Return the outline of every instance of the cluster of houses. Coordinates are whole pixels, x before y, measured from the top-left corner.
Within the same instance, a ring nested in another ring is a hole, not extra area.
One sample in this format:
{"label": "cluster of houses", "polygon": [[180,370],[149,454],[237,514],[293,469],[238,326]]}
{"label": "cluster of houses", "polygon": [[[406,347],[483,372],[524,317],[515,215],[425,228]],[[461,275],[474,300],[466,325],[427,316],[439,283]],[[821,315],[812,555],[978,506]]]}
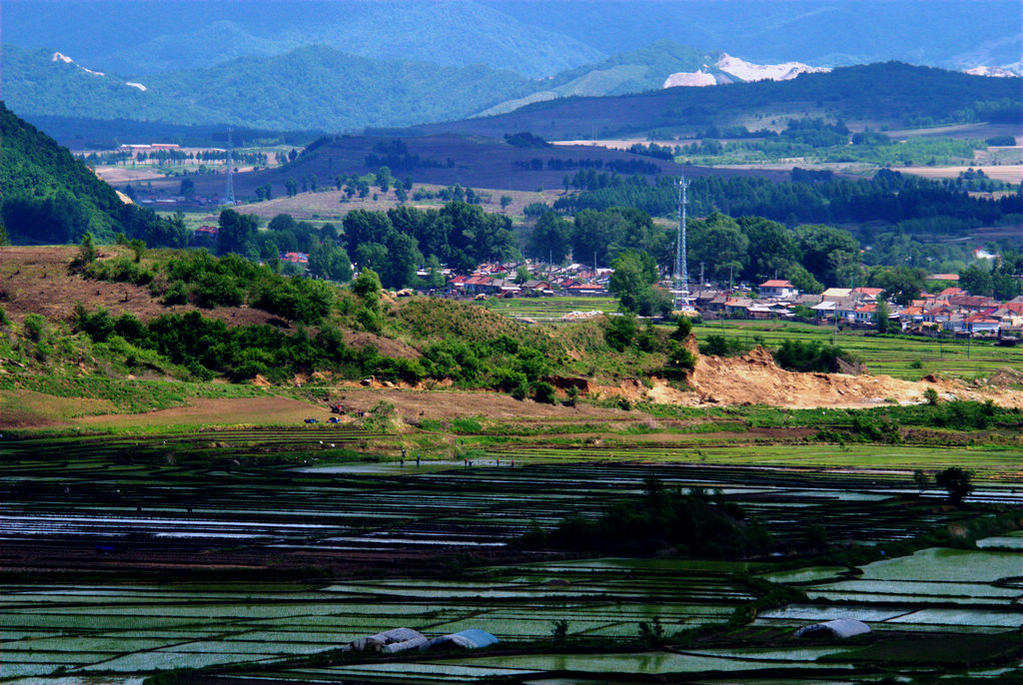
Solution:
{"label": "cluster of houses", "polygon": [[613,270],[608,268],[593,268],[578,264],[551,268],[543,267],[542,278],[516,279],[516,265],[482,264],[470,275],[448,275],[447,280],[448,293],[456,297],[477,297],[481,295],[503,297],[551,296],[609,296],[607,285]]}
{"label": "cluster of houses", "polygon": [[[690,293],[691,311],[707,318],[774,319],[802,319],[821,324],[868,328],[876,327],[878,303],[883,299],[883,289],[866,287],[846,288],[829,288],[819,294],[803,294],[788,280],[772,279],[753,287],[725,289],[708,287],[698,288]],[[974,295],[952,285],[933,293],[925,292],[906,306],[886,300],[891,328],[908,333],[932,334],[943,333],[976,336],[1012,336],[1023,339],[1023,296],[1007,302]],[[612,270],[576,264],[554,268],[543,267],[543,277],[524,281],[515,278],[517,265],[483,264],[470,275],[448,275],[447,288],[449,296],[471,298],[487,297],[560,296],[608,296],[607,286]],[[956,283],[958,274],[935,274],[928,281],[934,283]]]}
{"label": "cluster of houses", "polygon": [[[876,326],[878,304],[883,299],[883,289],[863,287],[851,288],[830,288],[819,294],[802,294],[788,280],[768,280],[757,287],[755,292],[736,293],[713,289],[699,290],[691,295],[696,311],[707,317],[763,319],[780,318],[808,318],[816,322],[868,328]],[[961,335],[984,336],[1012,335],[1019,337],[1023,329],[1023,296],[1003,303],[990,297],[972,295],[958,287],[952,286],[935,293],[925,292],[906,306],[885,300],[889,310],[889,320],[893,327],[909,333],[927,333],[950,332]],[[959,276],[954,274],[937,274],[933,280],[956,282]]]}

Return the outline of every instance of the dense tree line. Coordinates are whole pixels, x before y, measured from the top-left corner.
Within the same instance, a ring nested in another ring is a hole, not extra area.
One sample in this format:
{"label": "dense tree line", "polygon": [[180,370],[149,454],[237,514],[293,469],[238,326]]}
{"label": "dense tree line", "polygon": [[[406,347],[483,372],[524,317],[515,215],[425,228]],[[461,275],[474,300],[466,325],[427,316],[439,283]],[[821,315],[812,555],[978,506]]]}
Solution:
{"label": "dense tree line", "polygon": [[[859,277],[860,244],[849,232],[821,224],[807,224],[791,229],[780,223],[759,217],[743,217],[737,220],[715,211],[703,219],[688,219],[688,264],[694,273],[702,264],[708,277],[724,281],[760,281],[770,278],[788,278],[805,292],[820,292],[825,284],[846,283]],[[676,229],[656,225],[647,213],[634,209],[615,207],[603,211],[585,210],[578,212],[571,221],[550,210],[540,217],[526,243],[526,254],[538,260],[561,262],[570,252],[576,262],[606,266],[630,249],[650,255],[653,263],[668,271],[673,263]]]}
{"label": "dense tree line", "polygon": [[[690,207],[694,214],[703,215],[718,211],[736,216],[760,216],[794,225],[798,223],[836,223],[882,221],[890,223],[919,218],[946,217],[987,223],[997,221],[1006,214],[1023,212],[1023,196],[1009,196],[996,200],[974,197],[941,183],[882,169],[871,180],[851,181],[830,176],[820,180],[809,181],[797,174],[798,180],[780,183],[753,176],[706,176],[693,179],[689,192]],[[674,178],[662,176],[651,183],[642,177],[598,176],[594,176],[596,187],[586,179],[579,180],[590,191],[560,198],[553,204],[556,210],[573,213],[586,209],[602,210],[617,206],[636,207],[656,216],[670,216],[676,212],[677,192]]]}
{"label": "dense tree line", "polygon": [[976,263],[968,266],[960,273],[959,286],[974,295],[990,296],[1001,301],[1012,299],[1023,293],[1023,254],[1019,251],[1007,251],[989,268]]}
{"label": "dense tree line", "polygon": [[385,287],[398,288],[413,284],[416,280],[416,268],[427,263],[445,264],[463,273],[471,272],[480,262],[497,261],[512,257],[517,253],[516,241],[508,217],[485,213],[479,206],[456,201],[447,204],[438,210],[424,210],[402,205],[384,212],[353,210],[346,215],[343,224],[343,243],[348,252],[361,267],[369,267],[378,273]]}

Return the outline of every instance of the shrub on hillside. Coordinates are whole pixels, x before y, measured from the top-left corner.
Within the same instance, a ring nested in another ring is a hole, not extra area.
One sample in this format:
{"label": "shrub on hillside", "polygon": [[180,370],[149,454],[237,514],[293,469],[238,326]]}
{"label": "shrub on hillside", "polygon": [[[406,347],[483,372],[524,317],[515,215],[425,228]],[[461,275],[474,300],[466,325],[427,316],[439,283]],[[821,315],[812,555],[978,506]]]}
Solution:
{"label": "shrub on hillside", "polygon": [[731,338],[716,334],[708,334],[699,345],[700,354],[725,357],[738,356],[747,353],[751,347],[737,338]]}
{"label": "shrub on hillside", "polygon": [[839,360],[853,361],[852,357],[840,347],[822,344],[818,341],[802,341],[785,339],[774,353],[775,361],[783,368],[791,371],[832,373],[839,371]]}

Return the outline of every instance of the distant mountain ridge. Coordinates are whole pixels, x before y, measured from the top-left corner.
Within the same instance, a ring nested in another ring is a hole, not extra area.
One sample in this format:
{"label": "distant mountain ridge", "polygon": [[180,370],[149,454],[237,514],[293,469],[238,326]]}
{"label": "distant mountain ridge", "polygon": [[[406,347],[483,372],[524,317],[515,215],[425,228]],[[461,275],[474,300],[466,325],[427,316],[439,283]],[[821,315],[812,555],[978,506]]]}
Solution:
{"label": "distant mountain ridge", "polygon": [[595,137],[648,136],[690,136],[711,126],[748,126],[783,125],[788,118],[822,117],[879,126],[906,127],[977,121],[1019,123],[1023,115],[1023,89],[1019,78],[985,78],[951,71],[892,62],[833,69],[830,73],[808,73],[791,80],[739,83],[713,88],[672,88],[636,94],[602,97],[575,97],[535,103],[502,115],[420,126],[404,131],[389,130],[388,134],[418,134],[457,133],[495,137],[526,130],[549,140],[570,140]]}
{"label": "distant mountain ridge", "polygon": [[532,81],[517,74],[480,65],[458,67],[403,61],[382,61],[350,55],[324,46],[307,46],[279,56],[242,58],[204,69],[162,73],[131,79],[86,67],[63,55],[55,60],[51,50],[27,51],[4,45],[4,98],[8,105],[22,116],[75,117],[86,119],[123,119],[191,125],[219,123],[275,130],[316,129],[338,131],[357,130],[367,126],[408,125],[470,116],[504,99],[525,95],[533,90]]}
{"label": "distant mountain ridge", "polygon": [[515,72],[498,70],[482,65],[456,67],[420,62],[377,60],[340,52],[328,46],[308,46],[269,56],[243,57],[209,67],[128,77],[88,67],[60,52],[28,51],[5,45],[5,98],[13,109],[26,116],[75,117],[94,120],[127,118],[139,121],[194,125],[225,124],[277,130],[315,129],[350,132],[367,127],[405,126],[508,112],[531,103],[565,97],[619,95],[660,89],[671,74],[699,69],[710,60],[733,70],[731,75],[718,68],[721,82],[741,79],[737,74],[764,68],[721,53],[711,55],[670,41],[660,41],[645,48],[580,66],[545,79],[528,79]]}
{"label": "distant mountain ridge", "polygon": [[[128,75],[131,79],[163,72],[208,68],[242,57],[273,57],[315,44],[368,59],[410,61],[460,67],[479,64],[529,77],[545,77],[604,58],[606,54],[574,38],[533,23],[527,23],[473,0],[453,0],[418,2],[332,0],[328,2],[270,2],[220,3],[204,0],[201,15],[188,22],[181,19],[194,14],[195,3],[121,3],[91,0],[97,11],[80,14],[72,3],[52,21],[70,22],[74,16],[80,24],[93,24],[91,40],[64,42],[58,32],[39,26],[35,30],[49,39],[33,47],[52,46],[104,71]],[[144,33],[135,26],[112,34],[107,21],[97,26],[95,17],[105,8],[119,17],[108,20],[111,25],[137,17],[135,24],[146,24]],[[34,13],[46,17],[47,7],[32,7]],[[177,16],[167,16],[167,11],[177,5]],[[7,38],[19,35],[18,31],[6,31]],[[5,19],[15,13],[5,6]]]}
{"label": "distant mountain ridge", "polygon": [[[743,125],[745,114],[774,117],[805,115],[884,120],[902,124],[946,120],[974,106],[974,99],[986,103],[978,111],[990,111],[992,100],[1019,101],[1019,91],[1000,87],[992,80],[921,67],[894,64],[842,69],[842,74],[829,79],[825,69],[794,63],[759,65],[724,53],[708,54],[665,40],[642,49],[569,70],[550,78],[534,79],[480,65],[454,67],[422,62],[376,60],[343,53],[326,46],[308,46],[278,55],[240,58],[208,68],[151,74],[134,78],[100,71],[52,50],[27,51],[4,45],[4,99],[19,115],[63,122],[57,135],[63,140],[79,138],[72,119],[79,118],[91,133],[96,131],[96,121],[109,120],[113,138],[124,120],[189,126],[230,125],[276,131],[315,130],[338,132],[399,128],[472,118],[512,117],[497,136],[527,129],[549,138],[574,137],[682,126]],[[653,118],[641,107],[635,114],[620,109],[627,103],[653,104],[656,92],[694,77],[698,84],[730,84],[723,94],[674,97],[677,102]],[[547,108],[585,111],[585,122],[548,120],[537,128],[536,113]],[[435,124],[446,132],[493,128],[489,124],[463,123],[455,130],[447,124]],[[927,98],[913,83],[923,79],[935,90]],[[870,94],[858,91],[864,88],[888,95],[866,104]],[[762,88],[746,91],[755,79],[767,79]],[[935,108],[936,101],[956,103],[950,109]],[[787,83],[803,84],[789,90],[775,88]],[[629,93],[652,94],[631,101]],[[735,98],[742,92],[750,99],[744,102]],[[777,97],[781,110],[770,103]],[[860,74],[847,86],[851,74]]]}

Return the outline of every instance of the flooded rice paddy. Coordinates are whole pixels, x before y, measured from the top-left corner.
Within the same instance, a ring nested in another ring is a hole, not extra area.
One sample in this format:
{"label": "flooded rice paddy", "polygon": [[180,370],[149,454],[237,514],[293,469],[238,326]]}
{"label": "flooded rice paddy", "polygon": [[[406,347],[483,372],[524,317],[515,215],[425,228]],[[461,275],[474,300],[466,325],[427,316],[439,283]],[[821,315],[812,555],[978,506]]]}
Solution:
{"label": "flooded rice paddy", "polygon": [[[470,460],[374,461],[357,457],[374,435],[346,429],[326,435],[316,431],[284,435],[251,431],[144,439],[115,438],[5,444],[0,471],[0,557],[7,572],[0,579],[0,682],[76,685],[103,682],[137,685],[145,675],[181,668],[276,681],[480,682],[503,678],[511,682],[604,681],[613,674],[722,680],[785,678],[796,671],[812,671],[819,681],[845,681],[862,666],[862,643],[809,645],[791,637],[797,627],[831,618],[857,618],[886,635],[996,636],[1021,627],[1023,538],[1014,533],[984,537],[975,549],[930,548],[854,566],[816,561],[806,552],[814,522],[834,547],[883,549],[941,526],[964,525],[973,514],[905,494],[905,482],[884,475],[663,463],[592,463],[547,463],[542,455],[496,453]],[[535,527],[550,529],[567,516],[598,517],[614,499],[639,494],[652,474],[670,488],[717,490],[768,526],[775,538],[776,555],[758,560],[590,559],[530,551],[517,540]],[[431,637],[472,627],[492,632],[501,646],[481,652],[350,658],[336,651],[350,639],[399,626],[414,628]],[[739,640],[702,639],[666,650],[643,643],[641,625],[658,625],[665,635],[725,635],[732,615],[765,592],[764,584],[802,591],[806,598],[759,610]],[[565,643],[552,643],[556,622],[564,622]],[[1010,490],[994,487],[988,499],[1006,498]]]}

